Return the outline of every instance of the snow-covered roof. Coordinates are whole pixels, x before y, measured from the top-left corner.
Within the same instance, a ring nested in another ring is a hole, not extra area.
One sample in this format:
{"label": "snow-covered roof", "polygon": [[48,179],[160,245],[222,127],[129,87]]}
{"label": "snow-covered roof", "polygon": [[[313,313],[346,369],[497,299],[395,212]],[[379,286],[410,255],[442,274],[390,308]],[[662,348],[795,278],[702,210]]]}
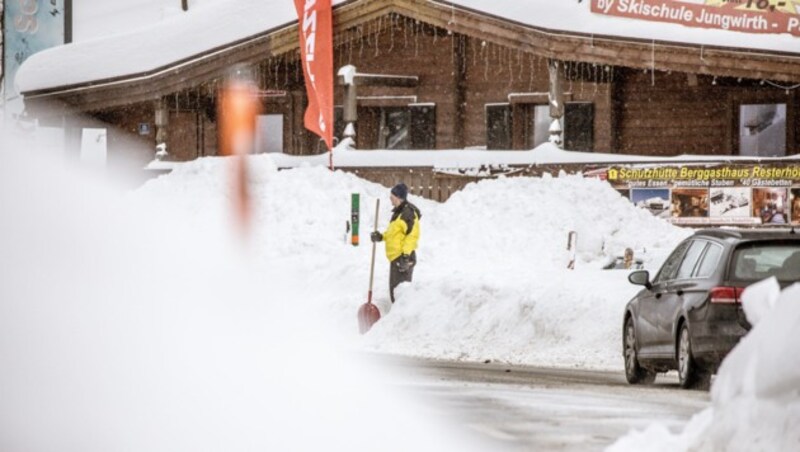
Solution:
{"label": "snow-covered roof", "polygon": [[[228,46],[267,31],[281,29],[297,22],[293,2],[285,0],[194,0],[188,12],[177,12],[150,26],[104,38],[74,43],[43,51],[29,58],[19,70],[16,80],[21,93],[124,77],[155,71],[205,53]],[[681,25],[620,18],[593,13],[590,8],[591,1],[561,0],[457,0],[451,4],[437,0],[428,0],[433,4],[455,10],[465,8],[526,25],[557,31],[724,47],[800,54],[800,38],[787,34],[759,34],[685,27]],[[333,0],[334,5],[341,5],[346,0]]]}

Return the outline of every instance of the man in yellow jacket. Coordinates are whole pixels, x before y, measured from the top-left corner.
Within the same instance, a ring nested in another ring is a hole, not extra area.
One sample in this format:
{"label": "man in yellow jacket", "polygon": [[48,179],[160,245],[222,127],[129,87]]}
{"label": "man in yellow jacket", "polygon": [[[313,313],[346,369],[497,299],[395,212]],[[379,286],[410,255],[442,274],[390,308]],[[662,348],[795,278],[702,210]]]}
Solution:
{"label": "man in yellow jacket", "polygon": [[385,232],[381,233],[376,231],[370,235],[373,242],[385,241],[386,254],[390,264],[390,297],[393,304],[395,300],[394,290],[401,282],[412,282],[413,271],[416,261],[416,251],[420,233],[420,222],[421,214],[419,209],[407,201],[408,189],[404,183],[399,183],[391,189],[390,198],[393,208],[391,220]]}

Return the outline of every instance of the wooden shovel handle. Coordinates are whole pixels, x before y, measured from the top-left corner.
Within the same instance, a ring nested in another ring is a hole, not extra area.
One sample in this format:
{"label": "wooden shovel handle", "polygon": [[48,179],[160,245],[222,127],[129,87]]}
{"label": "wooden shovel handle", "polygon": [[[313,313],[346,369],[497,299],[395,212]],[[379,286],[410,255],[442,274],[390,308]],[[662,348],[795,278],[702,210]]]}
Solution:
{"label": "wooden shovel handle", "polygon": [[[370,271],[369,292],[368,303],[371,303],[371,297],[373,285],[374,275],[374,270],[376,247],[376,242],[372,241],[372,249],[371,258]],[[376,205],[375,218],[374,231],[377,232],[378,224],[378,219],[380,203],[380,199],[376,199]]]}

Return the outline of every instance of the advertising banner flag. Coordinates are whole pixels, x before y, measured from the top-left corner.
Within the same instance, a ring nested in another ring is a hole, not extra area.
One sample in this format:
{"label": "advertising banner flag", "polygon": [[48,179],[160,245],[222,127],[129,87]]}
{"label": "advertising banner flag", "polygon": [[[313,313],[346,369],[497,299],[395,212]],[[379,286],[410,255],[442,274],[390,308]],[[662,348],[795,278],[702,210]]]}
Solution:
{"label": "advertising banner flag", "polygon": [[0,40],[4,48],[4,96],[6,101],[14,101],[20,97],[15,87],[14,80],[18,69],[26,59],[33,54],[45,49],[65,43],[65,0],[18,0],[5,2],[5,9],[0,8],[4,15],[4,23],[3,35]]}
{"label": "advertising banner flag", "polygon": [[308,96],[308,107],[305,114],[304,123],[306,128],[320,136],[327,143],[328,149],[332,149],[333,133],[333,46],[332,23],[332,9],[331,0],[295,0],[295,6],[298,14],[301,58]]}
{"label": "advertising banner flag", "polygon": [[591,0],[591,9],[593,13],[623,17],[642,20],[680,24],[689,27],[719,29],[750,33],[767,33],[780,34],[785,33],[800,37],[800,0]]}

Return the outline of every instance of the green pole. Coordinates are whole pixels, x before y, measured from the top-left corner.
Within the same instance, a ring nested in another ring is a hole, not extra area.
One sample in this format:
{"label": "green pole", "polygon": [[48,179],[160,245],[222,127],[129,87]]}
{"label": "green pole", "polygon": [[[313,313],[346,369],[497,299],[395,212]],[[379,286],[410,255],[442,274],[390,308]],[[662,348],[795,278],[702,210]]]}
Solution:
{"label": "green pole", "polygon": [[351,243],[354,247],[359,245],[359,231],[360,209],[360,195],[357,193],[353,193],[351,196]]}

